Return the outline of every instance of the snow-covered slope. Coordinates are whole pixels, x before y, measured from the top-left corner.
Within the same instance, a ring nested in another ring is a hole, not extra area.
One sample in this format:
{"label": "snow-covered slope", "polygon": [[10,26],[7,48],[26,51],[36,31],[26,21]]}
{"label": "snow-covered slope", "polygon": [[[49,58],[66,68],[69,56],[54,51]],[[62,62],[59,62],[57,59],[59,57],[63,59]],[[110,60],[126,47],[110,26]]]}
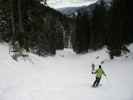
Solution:
{"label": "snow-covered slope", "polygon": [[[115,58],[115,59],[111,61],[108,56],[107,52],[108,52],[105,48],[101,50],[95,52],[91,51],[87,54],[83,55],[76,55],[72,50],[64,49],[64,51],[57,51],[57,55],[53,57],[45,57],[47,58],[38,57],[37,55],[29,54],[29,58],[19,60],[18,62],[14,61],[10,56],[8,52],[8,45],[6,44],[0,44],[0,100],[133,100],[133,86],[132,88],[133,81],[133,77],[132,79],[133,73],[133,45],[130,45],[129,47],[131,51],[130,53],[119,58]],[[91,86],[94,80],[95,76],[91,74],[91,64],[93,63],[97,66],[102,62],[100,61],[104,61],[103,65],[102,65],[107,75],[107,80],[104,76],[101,82],[102,86],[98,88],[92,88]]]}
{"label": "snow-covered slope", "polygon": [[[69,7],[57,8],[57,10],[66,15],[70,16],[78,12],[79,14],[79,11],[82,15],[82,13],[86,13],[90,15],[95,7],[97,5],[95,4],[100,4],[101,0],[98,0],[94,1],[88,4],[80,6],[69,6],[71,7],[67,6]],[[108,7],[112,6],[110,5],[112,0],[104,0],[104,2],[105,2],[107,7]]]}
{"label": "snow-covered slope", "polygon": [[48,0],[47,3],[49,6],[56,9],[68,7],[76,7],[87,6],[91,4],[92,3],[96,2],[98,0]]}

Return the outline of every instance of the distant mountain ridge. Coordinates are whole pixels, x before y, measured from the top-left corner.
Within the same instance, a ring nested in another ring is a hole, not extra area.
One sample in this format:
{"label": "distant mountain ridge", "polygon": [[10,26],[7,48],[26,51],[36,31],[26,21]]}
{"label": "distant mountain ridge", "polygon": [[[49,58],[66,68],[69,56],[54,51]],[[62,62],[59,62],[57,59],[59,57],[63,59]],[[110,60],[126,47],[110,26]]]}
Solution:
{"label": "distant mountain ridge", "polygon": [[[69,16],[73,15],[78,12],[81,13],[83,13],[88,12],[86,13],[91,14],[91,11],[95,8],[96,4],[99,4],[101,0],[96,1],[98,2],[94,2],[94,3],[87,6],[77,7],[70,7],[57,9],[58,11],[65,15]],[[110,7],[110,2],[111,4],[112,0],[104,0],[105,4],[106,2],[107,7]]]}

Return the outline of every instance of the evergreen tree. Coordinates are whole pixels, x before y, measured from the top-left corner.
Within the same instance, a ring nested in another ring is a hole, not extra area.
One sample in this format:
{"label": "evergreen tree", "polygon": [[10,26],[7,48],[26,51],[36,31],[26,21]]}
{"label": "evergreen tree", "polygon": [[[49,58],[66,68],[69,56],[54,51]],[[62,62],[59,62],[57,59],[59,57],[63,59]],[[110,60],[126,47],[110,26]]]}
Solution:
{"label": "evergreen tree", "polygon": [[87,14],[83,14],[83,15],[79,13],[77,17],[76,24],[76,32],[74,45],[73,48],[74,46],[74,51],[77,53],[83,53],[88,52],[89,44],[89,35],[90,31],[89,28],[90,26],[89,25],[90,23],[89,22],[88,15]]}
{"label": "evergreen tree", "polygon": [[107,21],[107,11],[105,6],[106,6],[104,1],[102,0],[101,0],[99,4],[96,4],[96,5],[93,11],[92,12],[93,15],[91,21],[91,28],[90,43],[90,47],[94,49],[97,49],[101,47],[106,44],[107,40],[106,42],[107,38],[107,32],[108,28]]}
{"label": "evergreen tree", "polygon": [[132,29],[133,23],[133,16],[132,11],[133,7],[131,2],[133,1],[130,0],[125,0],[127,1],[126,5],[128,6],[126,6],[127,10],[126,8],[127,16],[128,16],[127,19],[128,29],[127,27],[128,33],[128,37],[129,43],[132,43],[133,41],[133,37],[132,39],[133,35],[133,27]]}
{"label": "evergreen tree", "polygon": [[8,7],[10,7],[8,3],[7,3],[3,0],[1,1],[0,2],[0,41],[4,41],[9,42],[11,38],[11,30],[10,25],[11,27],[10,20],[10,16],[9,18],[10,14],[10,8]]}
{"label": "evergreen tree", "polygon": [[131,1],[129,0],[113,0],[111,11],[111,30],[110,30],[111,32],[109,36],[110,36],[109,42],[109,46],[111,58],[113,58],[113,56],[117,56],[121,55],[121,50],[123,50],[123,49],[127,51],[128,51],[124,45],[131,42],[133,40],[129,37],[133,36],[130,34],[133,32],[131,28],[132,24],[131,11],[130,13],[131,8],[131,4],[130,6]]}

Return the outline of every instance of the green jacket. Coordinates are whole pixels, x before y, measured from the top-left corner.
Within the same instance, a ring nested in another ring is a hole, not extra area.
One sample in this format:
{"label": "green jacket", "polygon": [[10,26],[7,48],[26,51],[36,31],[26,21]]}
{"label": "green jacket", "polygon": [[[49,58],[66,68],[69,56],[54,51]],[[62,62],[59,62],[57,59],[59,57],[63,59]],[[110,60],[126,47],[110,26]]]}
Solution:
{"label": "green jacket", "polygon": [[98,68],[95,73],[96,73],[96,77],[99,78],[101,78],[103,74],[105,77],[106,75],[102,68]]}

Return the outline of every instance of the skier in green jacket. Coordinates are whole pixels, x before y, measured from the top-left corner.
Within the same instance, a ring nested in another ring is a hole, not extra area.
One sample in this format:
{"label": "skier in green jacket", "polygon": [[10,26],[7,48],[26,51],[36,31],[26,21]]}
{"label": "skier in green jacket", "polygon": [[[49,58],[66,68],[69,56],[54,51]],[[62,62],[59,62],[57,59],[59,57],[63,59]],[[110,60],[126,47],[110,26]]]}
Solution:
{"label": "skier in green jacket", "polygon": [[106,78],[106,75],[102,68],[101,69],[101,65],[99,65],[99,67],[95,72],[94,74],[96,74],[96,78],[92,86],[95,87],[97,87],[99,84],[102,76],[103,74]]}

